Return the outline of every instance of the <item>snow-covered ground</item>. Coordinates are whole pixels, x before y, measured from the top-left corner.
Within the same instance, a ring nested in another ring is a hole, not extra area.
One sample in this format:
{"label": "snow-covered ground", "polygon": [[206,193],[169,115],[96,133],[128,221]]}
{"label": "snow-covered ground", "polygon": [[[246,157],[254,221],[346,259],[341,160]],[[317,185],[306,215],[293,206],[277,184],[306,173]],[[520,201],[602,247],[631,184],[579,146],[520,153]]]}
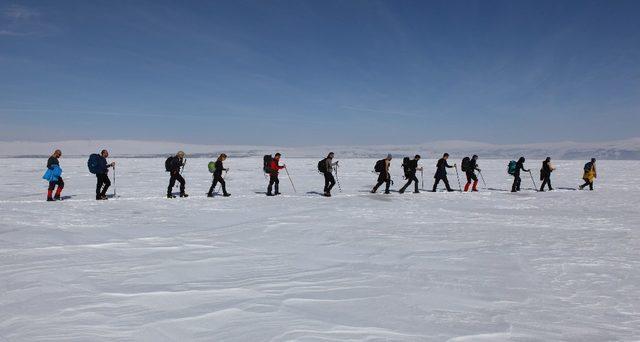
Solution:
{"label": "snow-covered ground", "polygon": [[[93,201],[95,177],[86,171],[86,159],[61,158],[68,200],[57,203],[44,203],[45,183],[41,178],[46,159],[0,159],[2,197],[0,203],[0,341],[51,340],[78,341],[96,340],[311,341],[365,340],[376,341],[599,341],[640,339],[640,184],[635,180],[640,161],[599,161],[596,191],[506,192],[510,185],[505,160],[479,160],[488,186],[496,190],[474,193],[368,194],[375,180],[372,159],[342,159],[339,179],[343,190],[331,198],[321,197],[322,179],[315,171],[317,159],[285,159],[298,191],[294,193],[284,173],[281,179],[282,197],[266,198],[260,158],[230,158],[227,179],[231,198],[204,198],[210,182],[205,159],[189,159],[185,172],[189,199],[164,199],[168,179],[161,159],[119,159],[117,171],[117,191],[120,198],[99,202]],[[578,186],[584,161],[557,161],[552,184],[558,189]],[[434,160],[426,160],[425,187],[431,187]],[[394,159],[395,190],[401,186],[400,160]],[[537,176],[541,161],[527,162]],[[531,180],[525,175],[523,186],[530,189]],[[454,171],[450,183],[458,187]]]}

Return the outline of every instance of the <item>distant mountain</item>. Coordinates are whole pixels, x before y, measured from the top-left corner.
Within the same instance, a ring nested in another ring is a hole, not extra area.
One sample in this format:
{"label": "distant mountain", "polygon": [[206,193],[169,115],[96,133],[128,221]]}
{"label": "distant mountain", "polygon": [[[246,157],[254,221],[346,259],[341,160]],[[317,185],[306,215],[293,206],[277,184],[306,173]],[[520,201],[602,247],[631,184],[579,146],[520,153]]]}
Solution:
{"label": "distant mountain", "polygon": [[0,142],[0,157],[42,157],[50,155],[55,148],[60,148],[65,156],[86,156],[107,147],[113,156],[124,157],[151,157],[166,156],[182,150],[192,157],[209,157],[224,152],[234,157],[244,157],[261,156],[279,151],[289,157],[322,157],[329,151],[334,151],[338,156],[358,158],[378,158],[390,153],[398,156],[420,154],[425,158],[438,158],[444,151],[457,158],[466,155],[477,154],[483,158],[513,159],[522,155],[531,158],[543,158],[549,155],[555,159],[587,159],[593,157],[600,159],[626,160],[640,160],[640,137],[625,140],[608,142],[588,143],[564,142],[515,145],[501,145],[467,141],[440,141],[425,143],[414,146],[391,145],[369,146],[320,146],[298,147],[218,145],[185,144],[170,142],[137,141],[127,140],[83,140],[55,142]]}

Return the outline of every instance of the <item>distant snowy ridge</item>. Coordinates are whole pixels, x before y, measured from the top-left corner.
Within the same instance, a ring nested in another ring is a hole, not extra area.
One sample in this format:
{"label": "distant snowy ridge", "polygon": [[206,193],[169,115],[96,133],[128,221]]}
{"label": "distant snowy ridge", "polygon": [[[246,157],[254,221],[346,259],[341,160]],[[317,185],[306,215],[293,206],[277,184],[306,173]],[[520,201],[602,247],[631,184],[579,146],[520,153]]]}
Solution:
{"label": "distant snowy ridge", "polygon": [[315,157],[322,156],[330,150],[342,157],[359,158],[377,158],[390,153],[398,156],[420,154],[425,158],[436,158],[446,151],[456,158],[465,155],[477,154],[483,158],[513,159],[522,155],[531,158],[543,158],[549,155],[555,159],[584,159],[594,157],[599,159],[620,160],[640,160],[640,137],[617,141],[590,143],[564,142],[514,145],[501,145],[478,142],[449,140],[425,143],[413,145],[343,146],[319,146],[297,147],[184,144],[174,142],[165,142],[122,140],[76,140],[56,142],[0,142],[0,157],[25,157],[48,156],[56,148],[62,149],[64,156],[85,156],[107,147],[113,156],[124,157],[154,157],[170,155],[182,149],[191,157],[203,156],[213,156],[223,152],[235,157],[255,157],[280,151],[288,157]]}

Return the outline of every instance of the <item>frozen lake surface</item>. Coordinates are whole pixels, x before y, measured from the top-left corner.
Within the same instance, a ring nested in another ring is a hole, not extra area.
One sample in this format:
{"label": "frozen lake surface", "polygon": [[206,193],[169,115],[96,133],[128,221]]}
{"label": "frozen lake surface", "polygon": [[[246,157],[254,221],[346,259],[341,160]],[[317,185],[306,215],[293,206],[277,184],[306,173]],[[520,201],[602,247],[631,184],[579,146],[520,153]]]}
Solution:
{"label": "frozen lake surface", "polygon": [[[285,159],[298,191],[294,193],[284,173],[281,177],[282,197],[266,198],[260,158],[229,159],[227,180],[231,198],[204,198],[210,182],[205,159],[189,159],[185,172],[189,199],[164,199],[168,179],[162,159],[118,159],[117,187],[120,198],[97,202],[94,198],[95,177],[86,171],[86,159],[61,158],[68,200],[57,203],[44,202],[46,185],[41,177],[46,159],[0,159],[2,196],[0,206],[0,340],[15,341],[39,340],[256,341],[449,341],[599,341],[640,339],[640,184],[635,181],[640,161],[599,161],[596,191],[576,191],[584,161],[553,161],[558,168],[552,179],[556,192],[533,192],[528,174],[523,177],[524,192],[511,195],[505,160],[478,160],[490,189],[475,193],[368,194],[377,176],[371,172],[374,160],[344,159],[339,174],[343,192],[335,188],[333,198],[321,197],[323,178],[315,171],[317,159]],[[435,160],[424,160],[426,189],[431,186]],[[393,161],[394,190],[402,184],[399,157]],[[528,161],[526,166],[532,169],[537,180],[540,161]],[[455,172],[449,173],[452,186],[458,188]]]}

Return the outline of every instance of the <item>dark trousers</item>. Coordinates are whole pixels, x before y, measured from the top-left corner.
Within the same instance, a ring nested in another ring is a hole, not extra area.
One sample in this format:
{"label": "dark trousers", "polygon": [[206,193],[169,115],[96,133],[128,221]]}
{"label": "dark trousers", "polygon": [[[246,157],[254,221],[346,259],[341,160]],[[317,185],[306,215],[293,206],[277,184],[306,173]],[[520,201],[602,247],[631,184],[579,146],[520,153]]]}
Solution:
{"label": "dark trousers", "polygon": [[63,177],[58,177],[58,181],[50,181],[49,184],[48,188],[47,197],[48,199],[52,198],[52,194],[55,187],[57,184],[57,189],[55,195],[56,198],[60,198],[60,196],[61,192],[64,187],[64,182],[62,178]]}
{"label": "dark trousers", "polygon": [[588,179],[584,179],[585,181],[585,183],[580,187],[585,188],[583,187],[589,186],[589,189],[592,190],[593,190],[593,182],[592,182]]}
{"label": "dark trousers", "polygon": [[275,186],[275,193],[276,195],[280,193],[279,190],[279,182],[278,173],[273,173],[271,174],[270,175],[269,183],[268,185],[267,192],[268,194],[272,194],[272,190]]}
{"label": "dark trousers", "polygon": [[435,179],[435,180],[432,191],[435,192],[437,191],[437,187],[440,181],[442,180],[444,183],[447,190],[448,191],[453,191],[450,187],[449,182],[447,177],[445,176],[446,177],[436,178]]}
{"label": "dark trousers", "polygon": [[172,190],[175,185],[175,184],[177,180],[180,184],[180,193],[183,194],[185,193],[185,181],[184,179],[178,171],[172,171],[171,174],[169,184],[167,191],[167,194],[170,195],[172,194]]}
{"label": "dark trousers", "polygon": [[376,192],[379,187],[384,183],[386,183],[385,188],[385,193],[389,193],[389,189],[391,184],[391,180],[389,175],[385,172],[381,172],[378,178],[377,183],[371,191]]}
{"label": "dark trousers", "polygon": [[544,178],[543,176],[543,181],[541,186],[540,191],[544,191],[545,184],[546,185],[548,185],[548,189],[551,190],[553,190],[550,180],[550,176],[545,176]]}
{"label": "dark trousers", "polygon": [[521,179],[519,175],[514,175],[514,181],[512,185],[512,190],[510,191],[515,192],[520,191],[521,181]]}
{"label": "dark trousers", "polygon": [[97,179],[96,192],[96,196],[102,196],[106,195],[107,189],[110,187],[111,183],[109,178],[107,174],[105,173],[103,174],[96,174]]}
{"label": "dark trousers", "polygon": [[417,192],[419,191],[419,182],[417,178],[416,174],[411,174],[407,176],[407,183],[398,191],[402,193],[403,192],[409,187],[412,182],[414,182],[414,191]]}
{"label": "dark trousers", "polygon": [[62,178],[63,177],[58,177],[58,180],[56,181],[50,181],[49,184],[48,190],[51,191],[53,191],[56,185],[58,186],[58,192],[62,190],[64,187],[64,182]]}
{"label": "dark trousers", "polygon": [[219,182],[222,188],[223,194],[225,194],[227,193],[226,188],[226,183],[221,174],[219,175],[215,175],[214,173],[214,176],[213,181],[208,193],[209,194],[211,195],[213,192]]}
{"label": "dark trousers", "polygon": [[330,172],[323,172],[325,182],[324,185],[324,193],[330,193],[331,190],[334,186],[336,182],[334,177],[332,173]]}

